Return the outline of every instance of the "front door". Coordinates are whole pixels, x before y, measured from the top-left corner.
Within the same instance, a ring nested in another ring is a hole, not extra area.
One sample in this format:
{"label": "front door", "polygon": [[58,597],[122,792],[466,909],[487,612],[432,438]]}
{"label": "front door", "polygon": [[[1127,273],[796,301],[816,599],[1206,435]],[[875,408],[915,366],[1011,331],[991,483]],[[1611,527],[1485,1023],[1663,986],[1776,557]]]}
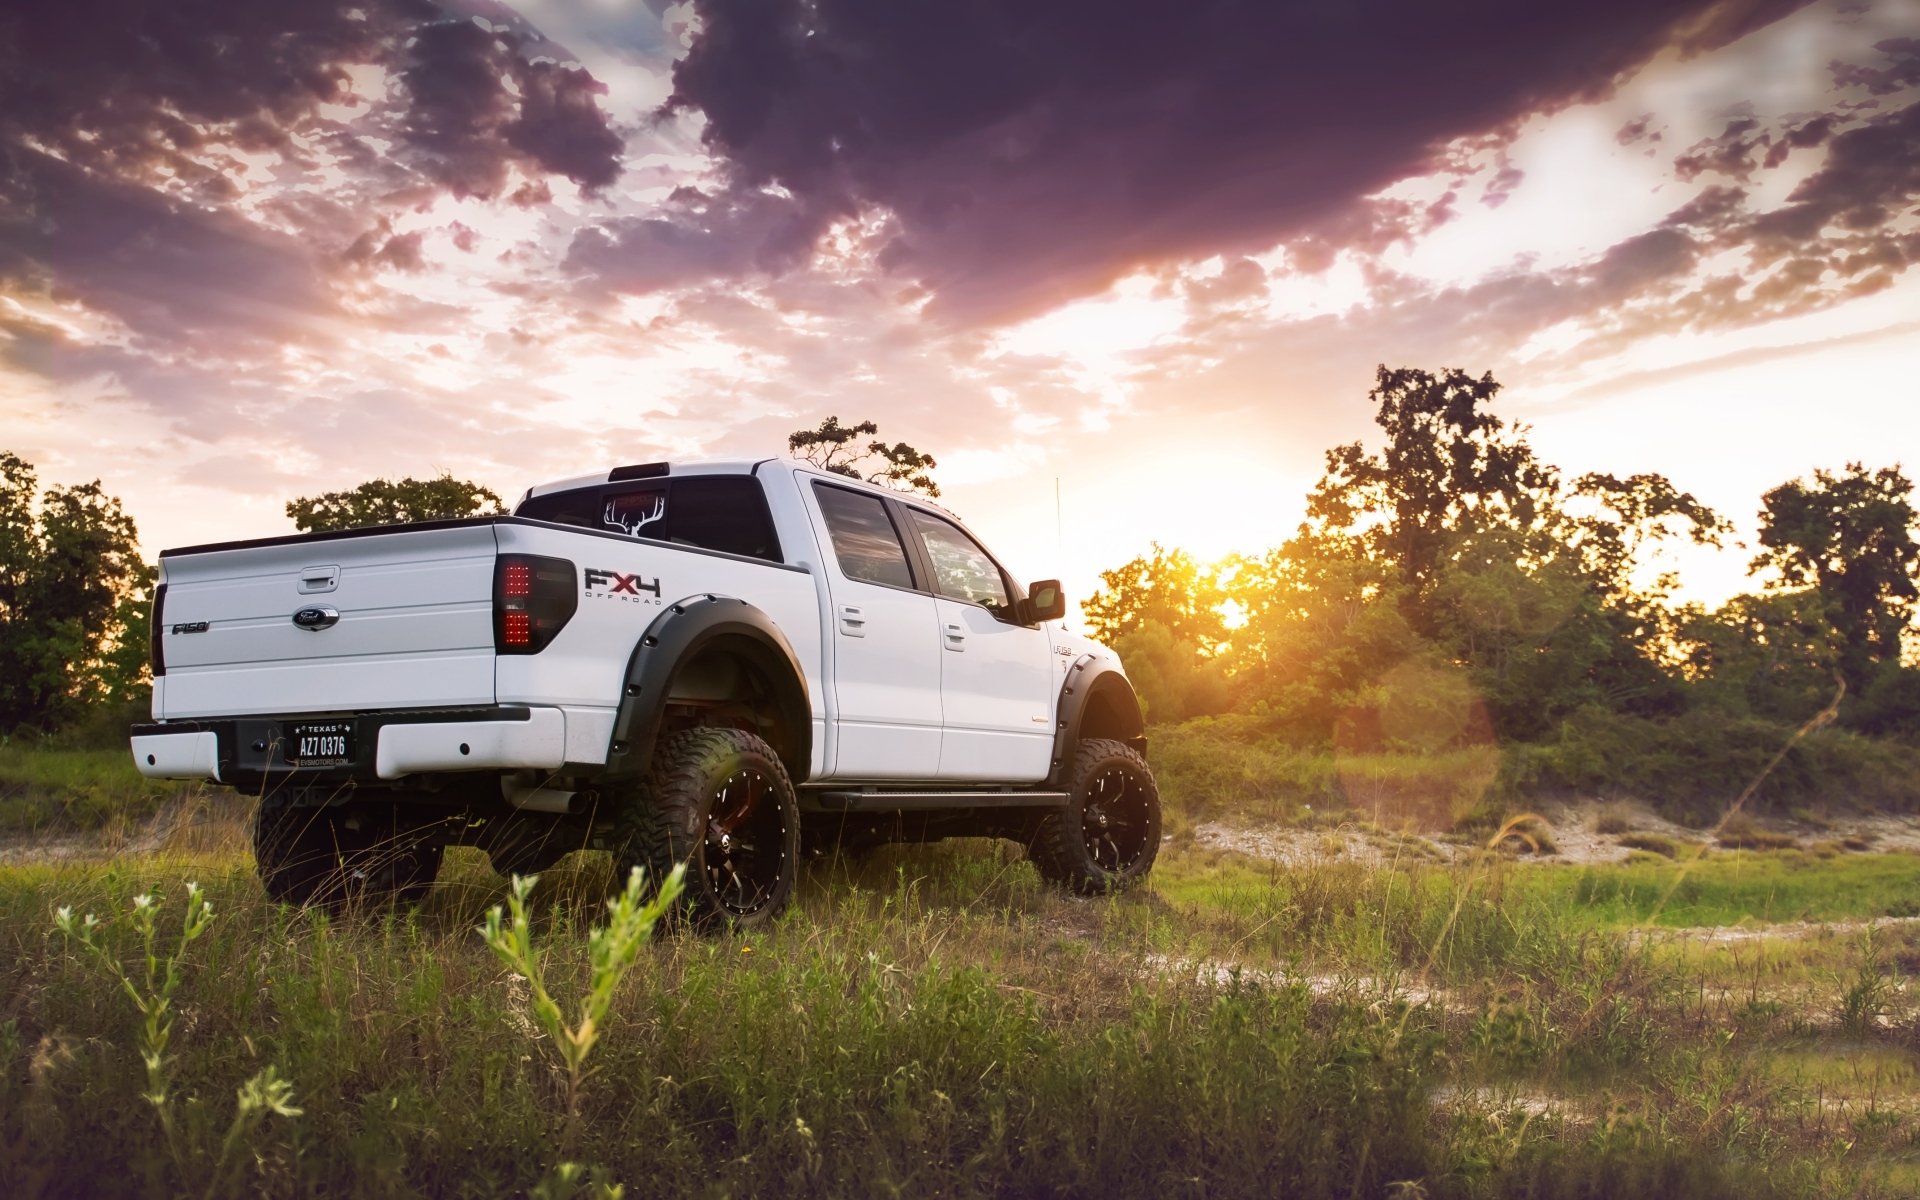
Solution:
{"label": "front door", "polygon": [[992,558],[965,531],[940,516],[912,507],[909,519],[933,570],[938,612],[944,730],[939,759],[939,778],[956,781],[1032,783],[1046,778],[1051,762],[1055,684],[1050,643],[1044,629],[1014,623],[1013,598],[1006,578]]}

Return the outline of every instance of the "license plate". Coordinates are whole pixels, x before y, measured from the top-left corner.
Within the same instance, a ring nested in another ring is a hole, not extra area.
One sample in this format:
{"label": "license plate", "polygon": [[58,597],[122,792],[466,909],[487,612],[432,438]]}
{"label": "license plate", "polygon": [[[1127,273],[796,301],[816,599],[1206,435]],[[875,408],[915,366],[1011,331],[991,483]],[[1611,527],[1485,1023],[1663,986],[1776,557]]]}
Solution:
{"label": "license plate", "polygon": [[285,756],[294,766],[309,767],[352,765],[354,761],[354,728],[351,722],[292,723],[287,730]]}

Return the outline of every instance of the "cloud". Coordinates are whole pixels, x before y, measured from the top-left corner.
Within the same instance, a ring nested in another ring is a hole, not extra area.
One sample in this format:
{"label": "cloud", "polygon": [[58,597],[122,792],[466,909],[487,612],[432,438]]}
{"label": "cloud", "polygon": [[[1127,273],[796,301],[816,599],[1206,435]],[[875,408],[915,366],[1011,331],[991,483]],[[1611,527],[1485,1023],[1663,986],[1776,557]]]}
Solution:
{"label": "cloud", "polygon": [[0,222],[0,291],[47,293],[113,317],[147,348],[171,354],[194,348],[223,357],[250,342],[263,349],[311,339],[342,313],[304,246],[293,239],[261,229],[234,214],[186,205],[136,186],[100,181],[74,166],[28,149],[10,154],[11,196],[22,205]]}
{"label": "cloud", "polygon": [[[219,0],[195,4],[150,4],[134,0],[73,0],[12,6],[0,22],[0,148],[36,148],[103,178],[149,186],[206,206],[230,206],[269,182],[257,168],[271,160],[267,178],[348,192],[365,182],[374,196],[427,180],[465,195],[494,196],[516,166],[529,176],[562,175],[590,192],[610,185],[620,174],[622,141],[599,102],[607,89],[561,49],[516,19],[455,18],[428,0],[304,0],[296,5]],[[394,95],[360,95],[361,78],[398,80]],[[0,161],[0,198],[19,204],[19,183]],[[347,179],[313,177],[318,167],[347,172]]]}
{"label": "cloud", "polygon": [[960,321],[1010,318],[1086,293],[1145,262],[1260,249],[1395,180],[1423,171],[1448,139],[1495,130],[1527,114],[1604,93],[1619,76],[1675,42],[1706,50],[1792,10],[1791,2],[1718,6],[1635,0],[1609,5],[1541,5],[1529,0],[1492,0],[1471,10],[1400,0],[1333,5],[1203,3],[1118,9],[1105,1],[864,4],[854,0],[696,0],[700,33],[675,71],[670,110],[699,110],[709,150],[724,158],[736,196],[776,184],[792,196],[795,227],[820,229],[837,216],[876,205],[898,215],[901,231],[885,262],[934,290],[936,310]]}
{"label": "cloud", "polygon": [[612,183],[619,176],[622,142],[596,101],[608,89],[581,68],[528,59],[528,39],[514,32],[482,27],[472,20],[444,20],[423,25],[412,39],[403,78],[412,100],[403,127],[407,142],[425,152],[427,172],[458,195],[494,196],[504,188],[510,166],[519,163],[569,178],[591,192]]}

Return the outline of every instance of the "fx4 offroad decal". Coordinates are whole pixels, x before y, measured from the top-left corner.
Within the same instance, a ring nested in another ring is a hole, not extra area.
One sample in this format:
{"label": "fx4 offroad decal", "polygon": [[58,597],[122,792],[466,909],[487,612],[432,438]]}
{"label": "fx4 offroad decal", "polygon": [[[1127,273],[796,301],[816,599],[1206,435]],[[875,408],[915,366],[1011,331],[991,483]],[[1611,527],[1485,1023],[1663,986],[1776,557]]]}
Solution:
{"label": "fx4 offroad decal", "polygon": [[637,573],[631,574],[599,569],[587,569],[584,573],[586,595],[590,597],[653,605],[662,604],[661,582],[657,577],[650,580]]}

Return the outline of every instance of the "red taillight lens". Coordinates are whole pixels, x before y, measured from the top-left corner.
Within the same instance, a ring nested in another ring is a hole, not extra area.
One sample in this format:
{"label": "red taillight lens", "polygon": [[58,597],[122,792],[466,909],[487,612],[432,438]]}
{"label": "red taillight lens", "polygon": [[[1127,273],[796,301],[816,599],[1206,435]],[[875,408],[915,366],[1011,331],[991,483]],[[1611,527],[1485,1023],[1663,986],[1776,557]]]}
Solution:
{"label": "red taillight lens", "polygon": [[496,652],[502,654],[533,654],[545,649],[576,612],[578,597],[577,576],[574,564],[566,560],[528,555],[505,555],[497,559],[494,592],[494,608]]}

